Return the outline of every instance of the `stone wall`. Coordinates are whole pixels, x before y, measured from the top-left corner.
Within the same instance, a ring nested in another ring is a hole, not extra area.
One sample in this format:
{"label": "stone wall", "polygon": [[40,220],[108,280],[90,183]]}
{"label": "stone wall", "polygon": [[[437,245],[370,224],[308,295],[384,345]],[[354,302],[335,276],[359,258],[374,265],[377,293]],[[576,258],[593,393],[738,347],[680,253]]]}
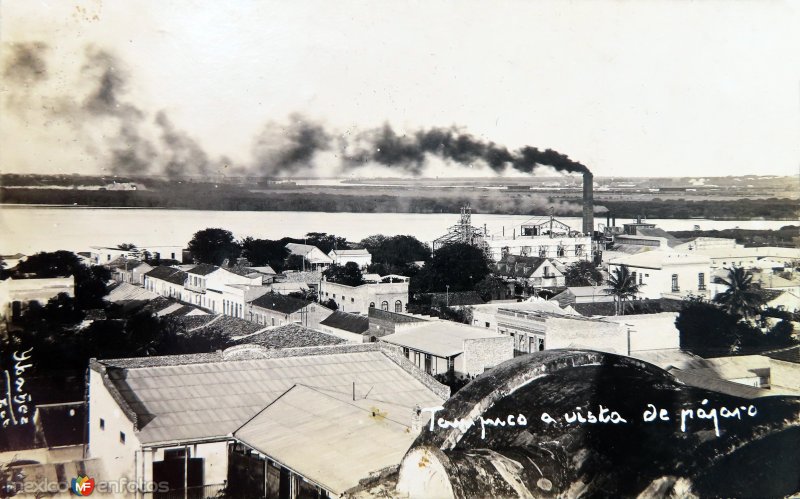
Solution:
{"label": "stone wall", "polygon": [[510,336],[500,336],[496,337],[464,340],[463,369],[465,374],[475,375],[482,374],[485,370],[493,367],[505,361],[513,358],[514,352],[514,339]]}

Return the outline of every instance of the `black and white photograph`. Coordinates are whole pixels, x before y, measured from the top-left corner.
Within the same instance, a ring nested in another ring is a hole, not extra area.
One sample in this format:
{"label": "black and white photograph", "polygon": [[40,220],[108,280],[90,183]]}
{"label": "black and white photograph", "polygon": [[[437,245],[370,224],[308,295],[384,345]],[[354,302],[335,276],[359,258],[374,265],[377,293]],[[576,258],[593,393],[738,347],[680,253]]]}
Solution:
{"label": "black and white photograph", "polygon": [[0,19],[0,498],[96,497],[150,499],[800,498],[800,2],[788,0],[527,0],[339,0],[1,0]]}

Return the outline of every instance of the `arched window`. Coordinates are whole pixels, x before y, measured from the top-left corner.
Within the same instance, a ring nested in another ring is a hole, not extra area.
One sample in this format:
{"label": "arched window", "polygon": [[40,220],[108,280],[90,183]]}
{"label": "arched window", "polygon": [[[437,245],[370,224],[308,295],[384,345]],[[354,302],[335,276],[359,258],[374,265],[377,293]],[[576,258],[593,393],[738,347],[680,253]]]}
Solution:
{"label": "arched window", "polygon": [[402,302],[399,300],[398,299],[395,303],[395,312],[400,313],[403,311],[402,308]]}
{"label": "arched window", "polygon": [[375,306],[375,302],[370,302],[369,307],[370,308],[374,308]]}
{"label": "arched window", "polygon": [[389,310],[389,306],[388,301],[383,301],[381,305],[381,309],[385,311],[387,311]]}

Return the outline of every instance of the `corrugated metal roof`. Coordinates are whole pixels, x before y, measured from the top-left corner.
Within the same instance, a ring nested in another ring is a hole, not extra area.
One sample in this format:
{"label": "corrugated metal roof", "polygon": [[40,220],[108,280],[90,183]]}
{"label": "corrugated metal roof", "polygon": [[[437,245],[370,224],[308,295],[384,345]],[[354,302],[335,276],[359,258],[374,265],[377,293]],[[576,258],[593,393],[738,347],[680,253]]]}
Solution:
{"label": "corrugated metal roof", "polygon": [[359,480],[380,469],[398,464],[417,436],[409,427],[410,411],[394,412],[394,408],[359,398],[355,401],[333,396],[302,385],[296,385],[233,434],[240,440],[338,495],[358,484]]}
{"label": "corrugated metal roof", "polygon": [[463,352],[463,341],[467,339],[474,339],[498,337],[503,336],[486,329],[445,321],[420,322],[420,323],[400,332],[381,337],[380,340],[393,344],[428,353],[441,357],[449,357],[457,355]]}
{"label": "corrugated metal roof", "polygon": [[426,406],[439,404],[441,400],[432,391],[379,350],[340,353],[334,345],[330,353],[245,360],[224,360],[221,354],[101,361],[96,364],[106,367],[110,382],[136,414],[140,425],[139,439],[142,444],[172,441],[186,441],[204,438],[225,437],[295,384],[301,383],[324,391],[334,397],[352,397],[352,383],[356,383],[356,395],[369,402],[389,404],[409,414],[415,405]]}

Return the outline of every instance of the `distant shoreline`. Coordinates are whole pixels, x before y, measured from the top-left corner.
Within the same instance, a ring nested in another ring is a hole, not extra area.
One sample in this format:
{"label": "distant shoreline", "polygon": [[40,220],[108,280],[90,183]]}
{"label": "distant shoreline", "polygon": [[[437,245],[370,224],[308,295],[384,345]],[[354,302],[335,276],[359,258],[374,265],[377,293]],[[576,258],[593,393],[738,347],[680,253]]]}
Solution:
{"label": "distant shoreline", "polygon": [[[356,215],[365,213],[376,214],[396,214],[396,213],[445,215],[450,214],[458,214],[458,210],[450,211],[431,212],[409,211],[363,211],[331,210],[273,209],[223,209],[199,207],[182,207],[178,206],[170,207],[146,206],[107,206],[33,203],[0,203],[0,209],[46,209],[50,208],[63,209],[88,210],[153,210],[176,211],[202,211],[225,212],[293,212],[291,211],[314,213],[349,213]],[[725,221],[768,221],[793,222],[800,225],[800,219],[785,217],[753,217],[749,218],[743,217],[673,217],[657,216],[648,219],[670,219],[702,222]],[[530,213],[481,212],[473,211],[474,214],[521,216],[546,216],[546,213],[528,214]],[[605,213],[595,213],[595,221],[605,219]],[[566,217],[580,217],[579,213],[559,215]],[[624,219],[631,218],[616,216]]]}

